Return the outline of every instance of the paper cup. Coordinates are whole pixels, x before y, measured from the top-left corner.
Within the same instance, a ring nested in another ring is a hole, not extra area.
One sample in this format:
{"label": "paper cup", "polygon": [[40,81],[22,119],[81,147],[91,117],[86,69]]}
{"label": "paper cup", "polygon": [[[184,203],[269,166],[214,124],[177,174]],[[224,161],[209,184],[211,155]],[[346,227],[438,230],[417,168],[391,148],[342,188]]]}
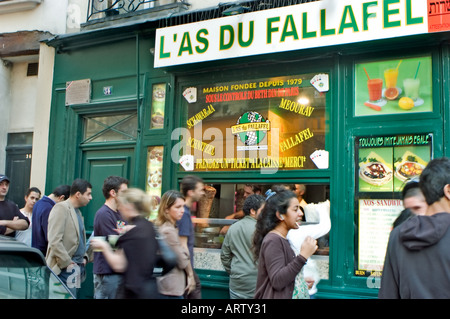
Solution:
{"label": "paper cup", "polygon": [[116,244],[119,237],[119,235],[108,235],[108,240],[109,244],[113,247],[115,247]]}
{"label": "paper cup", "polygon": [[[92,239],[99,241],[106,241],[106,236],[93,236]],[[99,249],[93,249],[94,252],[100,252],[103,250]]]}

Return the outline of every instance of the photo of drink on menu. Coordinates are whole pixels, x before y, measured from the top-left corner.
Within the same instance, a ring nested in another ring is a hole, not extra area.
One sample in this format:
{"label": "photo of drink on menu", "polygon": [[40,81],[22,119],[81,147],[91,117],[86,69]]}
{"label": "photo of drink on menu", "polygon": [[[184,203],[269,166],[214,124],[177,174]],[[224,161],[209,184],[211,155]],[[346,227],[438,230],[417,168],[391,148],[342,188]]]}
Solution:
{"label": "photo of drink on menu", "polygon": [[424,57],[410,58],[359,63],[355,65],[355,116],[380,115],[402,113],[429,112],[433,112],[432,89],[432,69],[431,56]]}

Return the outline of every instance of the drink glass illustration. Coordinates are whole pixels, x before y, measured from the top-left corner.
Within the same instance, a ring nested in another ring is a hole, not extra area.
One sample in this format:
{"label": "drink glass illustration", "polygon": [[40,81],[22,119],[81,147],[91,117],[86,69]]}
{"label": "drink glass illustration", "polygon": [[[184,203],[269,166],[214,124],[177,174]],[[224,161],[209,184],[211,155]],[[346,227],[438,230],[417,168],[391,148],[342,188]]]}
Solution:
{"label": "drink glass illustration", "polygon": [[405,93],[404,91],[404,93],[406,97],[409,97],[415,101],[415,99],[416,101],[419,97],[420,79],[419,79],[407,78],[409,79],[404,79],[403,84]]}
{"label": "drink glass illustration", "polygon": [[377,101],[381,99],[382,95],[382,91],[383,83],[382,79],[369,79],[367,83],[369,94],[369,100],[372,101]]}
{"label": "drink glass illustration", "polygon": [[386,88],[392,88],[396,87],[397,83],[398,73],[398,69],[386,69],[384,72],[385,81],[386,85]]}

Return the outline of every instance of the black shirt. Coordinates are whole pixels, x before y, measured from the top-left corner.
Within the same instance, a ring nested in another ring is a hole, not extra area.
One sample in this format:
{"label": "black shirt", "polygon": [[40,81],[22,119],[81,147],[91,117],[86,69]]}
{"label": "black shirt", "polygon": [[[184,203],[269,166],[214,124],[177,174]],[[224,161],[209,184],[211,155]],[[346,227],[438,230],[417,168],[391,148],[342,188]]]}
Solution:
{"label": "black shirt", "polygon": [[[18,207],[14,202],[7,200],[3,201],[0,201],[0,220],[13,220],[16,215],[19,219],[23,219],[27,221],[27,222],[29,226],[30,222],[28,218],[21,213]],[[5,235],[6,230],[7,226],[0,226],[0,235]],[[15,237],[15,231],[13,232],[6,235],[6,236]]]}
{"label": "black shirt", "polygon": [[117,247],[123,249],[127,260],[127,267],[123,275],[123,282],[117,297],[129,299],[147,299],[158,298],[158,292],[155,278],[153,276],[153,270],[156,260],[158,245],[155,236],[155,231],[152,223],[141,217],[137,217],[129,223],[136,226],[120,237],[117,242]]}

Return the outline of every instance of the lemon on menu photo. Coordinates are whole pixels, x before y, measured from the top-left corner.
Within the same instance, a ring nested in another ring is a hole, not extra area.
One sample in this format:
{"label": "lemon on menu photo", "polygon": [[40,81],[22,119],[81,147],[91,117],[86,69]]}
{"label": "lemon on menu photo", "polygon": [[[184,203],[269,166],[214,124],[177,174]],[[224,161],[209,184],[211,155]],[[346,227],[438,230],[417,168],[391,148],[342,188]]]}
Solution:
{"label": "lemon on menu photo", "polygon": [[409,110],[413,108],[414,106],[414,102],[411,98],[407,97],[402,97],[399,101],[399,107],[405,110]]}

